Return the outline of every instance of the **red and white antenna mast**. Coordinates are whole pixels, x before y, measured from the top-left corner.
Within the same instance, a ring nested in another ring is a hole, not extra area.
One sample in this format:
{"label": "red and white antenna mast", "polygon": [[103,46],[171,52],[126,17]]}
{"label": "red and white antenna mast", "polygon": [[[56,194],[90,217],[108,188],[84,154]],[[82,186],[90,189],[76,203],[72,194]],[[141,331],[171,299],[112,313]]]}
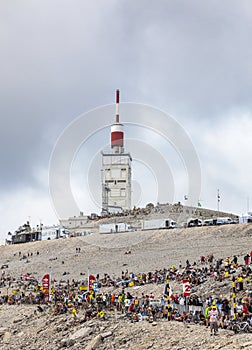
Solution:
{"label": "red and white antenna mast", "polygon": [[120,93],[119,90],[116,90],[116,121],[111,127],[111,147],[115,153],[123,153],[124,151],[123,147],[124,143],[124,137],[123,124],[120,124],[119,119],[119,97]]}
{"label": "red and white antenna mast", "polygon": [[116,90],[116,123],[119,123],[119,99],[120,91],[118,90]]}

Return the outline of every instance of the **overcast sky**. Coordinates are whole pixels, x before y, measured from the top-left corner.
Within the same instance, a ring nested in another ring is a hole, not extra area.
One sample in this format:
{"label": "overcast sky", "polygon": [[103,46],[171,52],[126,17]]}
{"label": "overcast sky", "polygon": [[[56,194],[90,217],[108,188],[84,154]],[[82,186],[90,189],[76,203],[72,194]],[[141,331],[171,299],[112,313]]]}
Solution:
{"label": "overcast sky", "polygon": [[[252,1],[213,0],[143,1],[106,0],[102,1],[68,0],[19,1],[9,0],[0,3],[0,61],[0,110],[1,122],[0,135],[1,139],[0,158],[1,162],[0,183],[0,238],[5,238],[7,232],[12,231],[29,219],[36,225],[40,220],[45,224],[57,223],[57,217],[49,196],[48,181],[49,162],[55,143],[65,128],[81,114],[100,106],[114,103],[114,92],[119,87],[122,101],[146,104],[159,109],[172,116],[191,139],[199,158],[202,179],[200,199],[203,207],[217,209],[217,188],[221,195],[220,208],[229,212],[246,213],[248,205],[252,207],[251,160],[252,138],[252,44]],[[98,208],[88,200],[82,202],[81,209],[85,213]],[[135,189],[138,193],[143,169],[134,171],[137,185]],[[78,188],[76,196],[90,198],[84,186],[83,194]],[[181,192],[175,191],[174,201],[183,200]],[[154,199],[142,197],[141,206]],[[101,147],[109,142],[104,132]],[[75,166],[75,176],[77,180],[79,166]],[[76,159],[80,162],[83,150]],[[107,124],[113,123],[114,115],[110,119]],[[88,152],[92,156],[92,143]],[[146,192],[143,184],[142,193]]]}

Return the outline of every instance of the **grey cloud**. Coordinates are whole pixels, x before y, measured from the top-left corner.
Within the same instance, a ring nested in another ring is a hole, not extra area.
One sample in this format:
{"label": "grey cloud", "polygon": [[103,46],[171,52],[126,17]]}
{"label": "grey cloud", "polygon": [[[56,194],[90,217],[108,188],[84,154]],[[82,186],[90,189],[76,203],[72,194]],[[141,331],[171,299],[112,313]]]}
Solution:
{"label": "grey cloud", "polygon": [[101,1],[97,2],[83,1],[57,1],[28,2],[2,2],[0,6],[1,26],[0,37],[1,51],[0,114],[1,122],[0,137],[1,141],[0,158],[1,165],[0,182],[0,191],[4,192],[13,187],[20,188],[26,184],[41,186],[36,177],[36,168],[47,168],[54,142],[64,128],[78,115],[92,108],[114,102],[114,90],[119,87],[122,92],[122,100],[145,103],[159,107],[174,115],[181,121],[196,123],[198,118],[213,119],[226,118],[226,111],[235,110],[251,110],[252,60],[252,50],[250,40],[252,36],[251,12],[252,6],[250,1],[162,1]]}
{"label": "grey cloud", "polygon": [[168,2],[161,2],[164,6],[158,6],[154,3],[152,8],[143,9],[138,20],[139,32],[136,36],[138,42],[134,45],[136,61],[139,65],[138,76],[147,98],[159,104],[171,108],[172,112],[184,113],[195,116],[207,117],[219,115],[221,111],[239,106],[243,107],[251,104],[248,91],[251,90],[251,52],[250,38],[252,33],[251,20],[247,14],[246,5],[251,7],[248,2],[241,3],[233,2],[194,2],[180,1],[175,3]]}

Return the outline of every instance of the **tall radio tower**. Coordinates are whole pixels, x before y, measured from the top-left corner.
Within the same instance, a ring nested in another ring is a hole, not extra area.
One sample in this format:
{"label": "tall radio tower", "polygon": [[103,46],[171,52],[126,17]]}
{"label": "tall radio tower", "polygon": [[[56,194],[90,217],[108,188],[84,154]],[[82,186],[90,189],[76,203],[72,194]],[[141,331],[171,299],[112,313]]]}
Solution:
{"label": "tall radio tower", "polygon": [[105,213],[116,212],[120,212],[124,210],[131,210],[131,165],[132,159],[130,154],[125,152],[124,147],[124,126],[120,123],[119,112],[119,102],[120,94],[119,90],[116,90],[116,118],[115,123],[111,125],[111,129],[110,138],[111,152],[106,153],[102,152],[102,211]]}

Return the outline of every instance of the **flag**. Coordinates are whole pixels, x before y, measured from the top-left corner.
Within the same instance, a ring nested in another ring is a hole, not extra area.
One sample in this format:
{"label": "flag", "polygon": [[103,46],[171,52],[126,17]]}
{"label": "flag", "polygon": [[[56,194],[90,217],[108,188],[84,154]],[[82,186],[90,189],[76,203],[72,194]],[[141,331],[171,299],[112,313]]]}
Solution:
{"label": "flag", "polygon": [[164,295],[166,297],[167,299],[167,297],[172,295],[172,290],[168,282],[165,284]]}
{"label": "flag", "polygon": [[93,284],[95,280],[96,282],[96,280],[95,276],[91,275],[89,275],[88,282],[89,287],[88,285],[88,287],[89,291],[93,290]]}
{"label": "flag", "polygon": [[186,195],[184,195],[184,200],[188,200],[188,196]]}
{"label": "flag", "polygon": [[198,207],[202,207],[201,203],[198,201]]}
{"label": "flag", "polygon": [[94,281],[93,284],[93,290],[96,294],[98,290],[98,282]]}
{"label": "flag", "polygon": [[49,298],[49,294],[50,282],[50,278],[49,274],[45,274],[43,278],[42,279],[42,289],[46,297]]}
{"label": "flag", "polygon": [[164,294],[166,297],[169,296],[170,292],[170,288],[168,283],[165,284]]}

